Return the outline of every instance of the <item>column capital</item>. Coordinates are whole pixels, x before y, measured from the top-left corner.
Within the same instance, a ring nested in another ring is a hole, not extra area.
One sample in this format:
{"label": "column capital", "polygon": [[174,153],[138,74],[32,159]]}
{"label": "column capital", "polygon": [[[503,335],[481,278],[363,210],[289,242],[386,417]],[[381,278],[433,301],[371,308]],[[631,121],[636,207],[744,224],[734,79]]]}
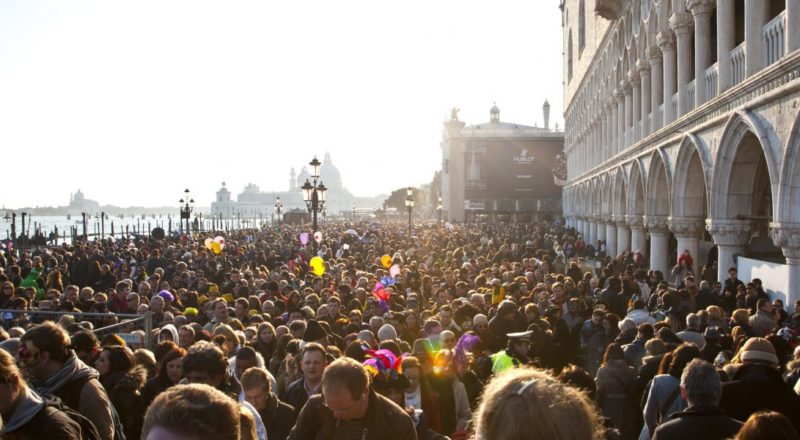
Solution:
{"label": "column capital", "polygon": [[752,222],[745,220],[719,219],[707,219],[705,228],[711,234],[714,239],[715,244],[720,245],[742,246],[747,244],[754,231]]}
{"label": "column capital", "polygon": [[645,51],[645,56],[649,62],[650,66],[656,65],[662,63],[662,53],[661,49],[657,46],[650,46]]}
{"label": "column capital", "polygon": [[688,36],[692,31],[694,21],[692,15],[686,12],[676,12],[670,17],[669,21],[669,25],[677,37]]}
{"label": "column capital", "polygon": [[769,234],[774,244],[782,249],[785,257],[788,258],[796,259],[800,258],[800,224],[794,223],[783,223],[773,222],[769,224],[770,227]]}
{"label": "column capital", "polygon": [[675,50],[675,40],[674,35],[672,31],[666,30],[658,33],[656,38],[657,44],[662,53],[670,52]]}
{"label": "column capital", "polygon": [[628,227],[628,223],[626,221],[626,216],[621,214],[614,214],[612,217],[613,222],[615,223],[617,227]]}
{"label": "column capital", "polygon": [[647,228],[650,233],[660,234],[664,234],[668,232],[669,228],[669,222],[667,216],[649,216],[645,215],[643,219],[645,224]]}
{"label": "column capital", "polygon": [[638,72],[639,76],[645,76],[649,75],[650,71],[650,63],[643,59],[641,59],[637,61],[637,65],[636,65]]}
{"label": "column capital", "polygon": [[630,229],[634,231],[643,230],[645,226],[644,223],[643,217],[639,215],[626,215],[625,220]]}
{"label": "column capital", "polygon": [[612,223],[612,215],[608,213],[604,213],[599,215],[598,214],[599,222],[606,224]]}
{"label": "column capital", "polygon": [[704,225],[704,219],[697,217],[669,217],[669,227],[676,237],[687,238],[697,238]]}
{"label": "column capital", "polygon": [[640,73],[642,73],[638,70],[638,66],[633,68],[628,72],[627,78],[630,85],[630,87],[635,87],[638,85],[639,81]]}
{"label": "column capital", "polygon": [[615,89],[614,91],[614,95],[617,99],[617,103],[624,102],[624,98],[625,96],[623,89],[623,82],[620,82],[620,87]]}
{"label": "column capital", "polygon": [[704,15],[709,15],[714,11],[716,0],[686,0],[686,7],[691,11],[692,15],[696,17]]}

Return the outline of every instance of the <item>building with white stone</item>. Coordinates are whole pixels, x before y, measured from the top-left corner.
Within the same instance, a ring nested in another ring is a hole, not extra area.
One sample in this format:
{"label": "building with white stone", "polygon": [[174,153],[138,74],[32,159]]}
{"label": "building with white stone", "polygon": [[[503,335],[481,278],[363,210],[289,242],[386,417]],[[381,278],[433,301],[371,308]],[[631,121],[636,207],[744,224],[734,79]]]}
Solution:
{"label": "building with white stone", "polygon": [[562,3],[567,172],[563,208],[568,224],[577,228],[589,241],[604,240],[610,253],[639,249],[649,257],[653,268],[667,272],[675,263],[670,254],[688,249],[694,256],[695,274],[707,260],[718,258],[718,278],[725,279],[728,268],[750,258],[771,264],[777,276],[764,282],[793,300],[800,299],[800,117],[800,0],[567,0]]}
{"label": "building with white stone", "polygon": [[563,153],[564,131],[549,127],[549,104],[546,100],[543,106],[544,126],[538,127],[500,121],[500,109],[495,104],[490,110],[490,118],[488,122],[468,126],[457,118],[458,109],[452,109],[450,119],[444,122],[443,138],[440,145],[442,149],[441,192],[444,215],[447,220],[460,222],[483,218],[493,221],[528,221],[561,213],[561,188],[564,176],[556,176]]}
{"label": "building with white stone", "polygon": [[[253,183],[248,183],[234,201],[224,181],[221,187],[217,192],[214,200],[211,204],[211,215],[227,219],[239,217],[244,218],[266,218],[274,214],[276,203],[279,197],[283,206],[282,212],[287,214],[290,210],[299,208],[306,209],[306,205],[303,200],[301,188],[306,180],[310,180],[310,175],[304,165],[298,175],[293,167],[289,174],[289,191],[262,191],[259,186]],[[326,213],[335,214],[344,212],[351,213],[354,202],[357,207],[373,209],[381,206],[382,197],[356,197],[345,188],[339,169],[333,164],[330,153],[326,153],[320,167],[320,180],[327,188]]]}

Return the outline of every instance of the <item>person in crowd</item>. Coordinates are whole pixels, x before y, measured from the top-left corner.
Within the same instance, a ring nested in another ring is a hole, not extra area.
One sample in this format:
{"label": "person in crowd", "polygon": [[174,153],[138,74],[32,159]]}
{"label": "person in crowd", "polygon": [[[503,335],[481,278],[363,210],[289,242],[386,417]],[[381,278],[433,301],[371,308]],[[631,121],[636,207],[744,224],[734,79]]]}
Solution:
{"label": "person in crowd", "polygon": [[280,399],[293,407],[302,409],[310,396],[320,393],[320,389],[324,372],[327,366],[327,360],[325,348],[321,345],[317,343],[309,343],[304,346],[300,356],[299,366],[303,376],[291,383],[281,397]]}
{"label": "person in crowd", "polygon": [[237,404],[222,392],[211,386],[203,384],[176,385],[162,393],[156,398],[148,409],[144,419],[141,439],[146,440],[183,439],[196,439],[211,438],[221,440],[241,440],[241,412]]}
{"label": "person in crowd", "polygon": [[742,423],[726,415],[724,411],[718,406],[721,395],[721,381],[718,373],[713,365],[701,359],[695,359],[686,365],[681,376],[680,387],[681,396],[687,403],[687,407],[682,411],[673,413],[670,419],[659,426],[655,431],[652,438],[656,440],[670,440],[716,439],[723,440],[733,437],[742,428]]}
{"label": "person in crowd", "polygon": [[293,406],[279,400],[277,395],[272,392],[269,373],[262,367],[251,367],[244,371],[240,378],[246,401],[252,405],[258,412],[266,428],[268,440],[286,440],[297,418],[297,412]]}
{"label": "person in crowd", "polygon": [[58,440],[82,440],[82,434],[90,434],[82,432],[80,424],[74,420],[54,402],[49,402],[29,387],[17,366],[14,357],[4,350],[0,350],[0,416],[2,416],[2,428],[0,428],[0,438],[12,438],[31,439],[44,438]]}
{"label": "person in crowd", "polygon": [[312,395],[300,412],[297,420],[289,436],[289,440],[304,440],[346,438],[358,438],[362,440],[417,440],[416,430],[410,416],[407,412],[389,399],[376,393],[370,386],[370,375],[362,364],[350,358],[340,358],[331,363],[324,371],[321,386],[322,394]]}
{"label": "person in crowd", "polygon": [[537,440],[600,439],[604,438],[605,432],[601,424],[600,419],[586,395],[575,388],[561,383],[548,374],[538,370],[527,368],[512,369],[494,378],[487,386],[484,397],[475,416],[475,439]]}
{"label": "person in crowd", "polygon": [[684,368],[691,360],[700,357],[700,351],[696,346],[689,344],[681,344],[671,354],[669,364],[652,379],[644,408],[644,418],[645,424],[643,429],[648,435],[652,435],[660,424],[667,420],[671,414],[684,410],[688,404],[682,396],[680,389],[680,379]]}
{"label": "person in crowd", "polygon": [[635,370],[626,363],[622,348],[617,343],[612,343],[607,347],[602,364],[597,373],[596,382],[597,401],[602,412],[620,432],[623,439],[633,438],[633,429],[632,424],[635,420],[634,414],[635,408],[631,403],[630,397],[633,390],[636,374]]}
{"label": "person in crowd", "polygon": [[759,440],[763,439],[780,440],[796,440],[800,439],[798,432],[787,417],[780,413],[773,411],[758,411],[750,416],[742,428],[736,435],[735,440]]}
{"label": "person in crowd", "polygon": [[150,405],[157,396],[167,389],[179,383],[183,377],[183,371],[182,362],[183,358],[186,354],[186,350],[178,347],[171,347],[162,357],[158,371],[156,375],[148,380],[141,392],[142,400],[145,408]]}
{"label": "person in crowd", "polygon": [[37,392],[45,397],[54,395],[61,399],[67,406],[74,409],[92,422],[103,439],[114,439],[115,425],[112,419],[112,406],[108,395],[99,380],[98,372],[81,361],[70,347],[70,340],[66,331],[56,324],[49,321],[30,328],[21,338],[19,351],[17,355],[18,361],[24,372],[33,380],[32,384]]}
{"label": "person in crowd", "polygon": [[722,398],[719,404],[729,416],[741,421],[746,421],[749,416],[760,410],[770,410],[778,412],[789,418],[796,429],[800,430],[800,414],[797,410],[800,406],[800,396],[793,391],[782,379],[779,369],[780,362],[776,354],[775,348],[767,339],[755,337],[747,340],[736,355],[731,363],[724,368],[730,379],[722,385]]}
{"label": "person in crowd", "polygon": [[97,370],[100,376],[100,381],[107,393],[119,417],[124,430],[125,438],[140,438],[141,426],[145,409],[140,392],[145,384],[147,378],[147,374],[144,368],[135,365],[133,355],[127,347],[117,346],[106,346],[101,352],[95,364]]}
{"label": "person in crowd", "polygon": [[492,363],[492,373],[498,374],[510,368],[518,368],[530,362],[528,358],[528,353],[531,347],[531,339],[532,331],[525,331],[523,332],[510,333],[506,335],[508,341],[508,345],[506,349],[493,354],[491,357]]}

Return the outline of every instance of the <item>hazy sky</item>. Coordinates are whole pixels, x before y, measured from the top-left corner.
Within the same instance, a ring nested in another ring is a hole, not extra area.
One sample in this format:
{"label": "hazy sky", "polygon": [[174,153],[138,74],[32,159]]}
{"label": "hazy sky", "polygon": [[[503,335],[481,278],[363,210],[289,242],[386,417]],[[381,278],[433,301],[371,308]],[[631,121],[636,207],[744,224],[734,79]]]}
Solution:
{"label": "hazy sky", "polygon": [[82,188],[86,196],[103,204],[160,206],[175,204],[187,187],[199,204],[207,207],[223,179],[236,195],[250,181],[266,190],[288,190],[288,172],[329,151],[341,172],[345,186],[358,196],[372,196],[401,187],[429,182],[441,162],[441,124],[453,106],[461,108],[460,118],[469,124],[485,122],[494,100],[501,110],[501,120],[531,125],[542,124],[541,104],[546,97],[551,103],[551,121],[563,126],[561,21],[557,1],[538,0],[308,1],[22,1],[0,0],[0,146],[4,175],[0,190],[0,206],[67,205],[70,193]]}

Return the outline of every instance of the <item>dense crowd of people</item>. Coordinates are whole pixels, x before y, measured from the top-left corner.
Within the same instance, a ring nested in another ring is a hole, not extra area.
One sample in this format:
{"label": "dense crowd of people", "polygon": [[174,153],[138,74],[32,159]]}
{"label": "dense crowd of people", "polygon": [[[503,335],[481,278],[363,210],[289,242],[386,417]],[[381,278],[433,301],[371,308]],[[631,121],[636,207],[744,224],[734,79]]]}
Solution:
{"label": "dense crowd of people", "polygon": [[670,274],[650,270],[641,251],[606,256],[604,243],[588,243],[574,230],[558,221],[520,224],[416,225],[411,235],[398,223],[328,223],[310,237],[307,227],[288,225],[259,229],[151,238],[114,239],[26,249],[4,248],[0,255],[0,411],[3,438],[96,439],[452,439],[797,439],[800,426],[800,301],[787,310],[779,299],[771,300],[757,279],[744,284],[731,266],[728,279],[716,280],[712,261],[695,276],[691,254],[680,253]]}

